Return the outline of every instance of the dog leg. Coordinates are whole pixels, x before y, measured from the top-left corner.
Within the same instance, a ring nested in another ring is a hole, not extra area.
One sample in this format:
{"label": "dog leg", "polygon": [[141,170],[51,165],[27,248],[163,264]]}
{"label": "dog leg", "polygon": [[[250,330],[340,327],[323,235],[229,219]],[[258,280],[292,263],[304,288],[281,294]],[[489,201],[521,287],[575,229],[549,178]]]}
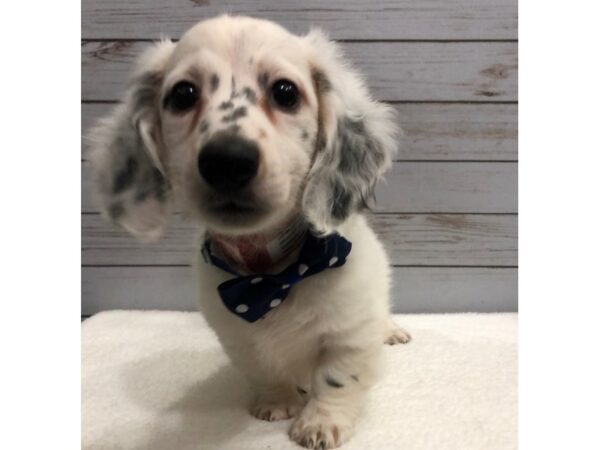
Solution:
{"label": "dog leg", "polygon": [[254,403],[250,410],[251,414],[258,419],[268,421],[276,421],[289,419],[297,416],[303,406],[303,402],[299,394],[293,388],[281,384],[253,383],[254,389],[257,395]]}
{"label": "dog leg", "polygon": [[412,338],[408,332],[401,328],[393,321],[391,317],[387,318],[385,328],[384,343],[388,345],[395,345],[400,343],[404,344],[410,342]]}
{"label": "dog leg", "polygon": [[323,352],[320,362],[312,381],[312,390],[308,402],[292,426],[289,433],[292,440],[305,447],[322,450],[338,447],[351,437],[354,425],[363,405],[367,390],[375,382],[375,372],[380,346],[379,342],[373,342],[371,348],[361,349],[344,346],[329,348]]}

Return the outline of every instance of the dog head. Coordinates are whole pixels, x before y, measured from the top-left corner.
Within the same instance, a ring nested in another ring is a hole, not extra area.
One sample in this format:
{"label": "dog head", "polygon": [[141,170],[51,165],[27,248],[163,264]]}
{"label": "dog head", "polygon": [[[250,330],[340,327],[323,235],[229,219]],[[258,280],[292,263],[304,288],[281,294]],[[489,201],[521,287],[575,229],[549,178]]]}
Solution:
{"label": "dog head", "polygon": [[372,197],[375,184],[389,165],[396,146],[396,130],[392,109],[371,99],[360,77],[343,59],[336,45],[317,30],[299,38],[269,21],[240,17],[221,16],[198,24],[187,32],[178,43],[164,41],[154,45],[141,56],[124,100],[92,133],[97,192],[101,208],[111,219],[141,238],[155,238],[163,231],[171,204],[211,229],[230,234],[255,233],[281,222],[291,215],[299,213],[319,232],[329,232],[355,211],[366,206]]}

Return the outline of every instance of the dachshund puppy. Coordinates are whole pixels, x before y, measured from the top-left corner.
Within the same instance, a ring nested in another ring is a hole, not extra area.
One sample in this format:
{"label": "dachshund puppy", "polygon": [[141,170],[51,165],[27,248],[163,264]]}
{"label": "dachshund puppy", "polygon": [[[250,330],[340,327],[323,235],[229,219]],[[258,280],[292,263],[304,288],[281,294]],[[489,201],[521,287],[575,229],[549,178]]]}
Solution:
{"label": "dachshund puppy", "polygon": [[294,418],[289,433],[291,439],[308,448],[329,449],[348,441],[369,387],[375,382],[383,343],[409,342],[410,336],[391,321],[389,310],[390,270],[385,251],[361,212],[371,201],[376,183],[391,163],[398,136],[392,109],[372,99],[357,72],[343,58],[338,47],[317,30],[300,37],[271,22],[243,17],[222,16],[199,23],[184,34],[180,42],[163,41],[152,46],[140,58],[125,98],[93,131],[93,160],[99,206],[109,219],[142,240],[159,238],[172,211],[178,211],[198,226],[202,251],[198,251],[199,307],[233,363],[243,372],[257,396],[250,412],[259,419],[272,421]]}

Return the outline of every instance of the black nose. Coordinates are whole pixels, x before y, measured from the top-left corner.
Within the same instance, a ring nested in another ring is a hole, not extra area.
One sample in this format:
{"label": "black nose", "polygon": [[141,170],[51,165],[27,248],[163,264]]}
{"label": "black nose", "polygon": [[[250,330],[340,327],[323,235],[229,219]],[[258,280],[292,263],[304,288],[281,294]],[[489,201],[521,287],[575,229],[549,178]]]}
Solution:
{"label": "black nose", "polygon": [[220,192],[231,193],[237,191],[247,185],[256,175],[259,164],[259,152],[256,143],[230,133],[223,133],[215,136],[201,149],[198,159],[198,168],[201,175],[209,185]]}

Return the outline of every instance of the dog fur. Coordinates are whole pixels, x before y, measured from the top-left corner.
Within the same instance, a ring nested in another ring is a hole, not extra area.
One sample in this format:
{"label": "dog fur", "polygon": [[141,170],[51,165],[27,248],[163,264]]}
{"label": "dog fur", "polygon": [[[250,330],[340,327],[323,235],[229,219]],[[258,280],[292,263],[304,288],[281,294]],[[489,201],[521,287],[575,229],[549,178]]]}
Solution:
{"label": "dog fur", "polygon": [[[101,120],[92,133],[94,163],[98,202],[105,216],[144,241],[158,238],[166,226],[170,211],[177,209],[198,225],[200,236],[209,231],[232,236],[269,233],[292,217],[303,216],[317,234],[337,232],[353,243],[346,265],[314,276],[294,286],[286,301],[255,323],[248,323],[226,310],[218,295],[217,286],[232,276],[200,261],[197,265],[199,285],[199,307],[233,362],[243,372],[257,395],[250,412],[263,421],[294,418],[289,437],[305,447],[323,449],[337,447],[350,437],[367,391],[377,378],[382,343],[408,342],[410,336],[391,321],[389,314],[390,269],[385,250],[360,211],[370,204],[376,183],[391,164],[399,131],[391,108],[372,100],[360,76],[344,59],[337,45],[316,29],[301,38],[268,21],[242,17],[222,16],[202,22],[188,31],[178,43],[165,40],[152,46],[141,56],[124,100],[109,116]],[[219,200],[198,174],[197,161],[200,150],[213,135],[224,132],[238,134],[258,144],[261,167],[247,194],[238,201],[255,206],[253,213],[224,212],[214,208]],[[170,88],[181,79],[194,81],[201,95],[197,107],[182,115],[166,108]],[[301,103],[294,111],[280,111],[269,102],[269,87],[276,79],[290,79],[300,88]],[[272,268],[277,271],[295,259],[296,252]]]}

